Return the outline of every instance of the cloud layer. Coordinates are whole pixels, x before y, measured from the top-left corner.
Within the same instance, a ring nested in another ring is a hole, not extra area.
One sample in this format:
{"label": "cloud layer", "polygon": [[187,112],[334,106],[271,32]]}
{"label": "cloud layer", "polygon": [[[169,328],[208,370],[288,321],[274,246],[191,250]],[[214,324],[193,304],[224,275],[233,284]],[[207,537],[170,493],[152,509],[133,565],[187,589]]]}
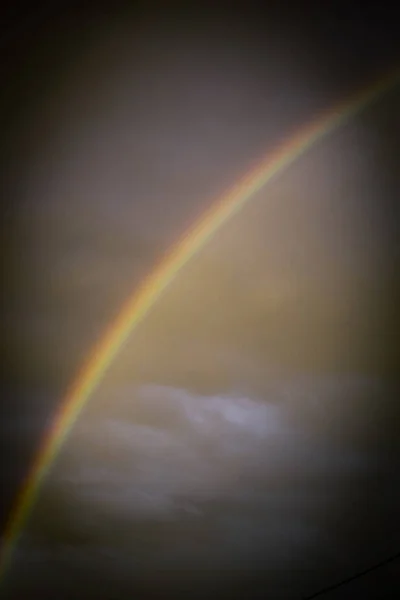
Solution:
{"label": "cloud layer", "polygon": [[[349,506],[359,499],[359,490],[366,486],[378,458],[355,439],[330,435],[325,422],[330,419],[335,432],[335,410],[345,417],[344,392],[353,396],[367,385],[359,381],[327,381],[276,386],[276,397],[255,399],[234,394],[204,396],[187,390],[158,385],[127,386],[110,395],[108,413],[88,413],[80,419],[49,480],[44,488],[19,553],[18,570],[27,574],[17,585],[35,589],[51,588],[61,575],[70,574],[69,585],[96,587],[99,577],[107,586],[121,585],[125,593],[133,593],[138,585],[152,594],[157,588],[153,574],[158,573],[164,589],[177,590],[181,585],[229,587],[263,573],[269,585],[287,598],[294,597],[286,586],[284,573],[294,569],[293,586],[308,589],[315,573],[325,569],[332,576],[353,568],[357,547],[351,525],[357,530],[357,506]],[[374,513],[394,505],[394,496],[389,502],[376,493],[371,493],[370,525],[372,529]],[[310,427],[308,416],[320,412],[320,418]],[[342,410],[338,409],[339,389],[342,397]]]}

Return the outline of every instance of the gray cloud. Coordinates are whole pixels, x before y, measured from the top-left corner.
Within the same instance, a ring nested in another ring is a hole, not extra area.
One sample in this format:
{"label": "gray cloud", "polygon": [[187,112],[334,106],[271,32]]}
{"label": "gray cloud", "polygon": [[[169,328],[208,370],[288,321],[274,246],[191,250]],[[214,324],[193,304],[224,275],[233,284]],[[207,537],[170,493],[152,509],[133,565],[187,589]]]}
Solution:
{"label": "gray cloud", "polygon": [[[221,578],[225,570],[237,570],[245,580],[249,573],[269,573],[271,589],[284,589],[278,573],[297,565],[296,586],[308,586],[318,568],[329,571],[326,560],[340,573],[351,565],[356,547],[350,523],[358,528],[358,487],[365,489],[379,457],[360,444],[355,430],[352,439],[329,435],[329,426],[320,430],[299,419],[299,414],[311,415],[308,397],[316,412],[322,411],[335,429],[335,402],[339,395],[367,384],[354,381],[334,382],[328,378],[317,383],[275,384],[275,392],[282,399],[253,398],[232,394],[205,396],[188,390],[159,385],[127,386],[109,394],[108,414],[87,412],[78,422],[42,494],[20,549],[18,569],[29,574],[33,568],[38,583],[52,565],[78,579],[77,570],[87,576],[97,568],[109,583],[116,578],[131,591],[144,574],[156,570],[164,573],[165,585],[177,586],[175,575],[178,569],[187,575],[194,570],[203,582]],[[382,499],[373,492],[370,496],[370,530],[382,507]],[[335,522],[346,510],[350,514],[342,524]],[[394,495],[385,509],[393,512],[395,501]],[[340,412],[342,421],[347,411],[343,401]],[[388,483],[382,474],[381,492]]]}

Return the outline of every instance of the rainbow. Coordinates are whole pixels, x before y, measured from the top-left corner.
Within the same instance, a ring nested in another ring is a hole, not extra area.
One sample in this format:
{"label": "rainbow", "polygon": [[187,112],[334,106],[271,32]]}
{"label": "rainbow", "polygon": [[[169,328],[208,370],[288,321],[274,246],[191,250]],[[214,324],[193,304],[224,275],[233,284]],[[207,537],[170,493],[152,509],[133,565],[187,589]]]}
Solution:
{"label": "rainbow", "polygon": [[162,293],[189,261],[226,222],[242,209],[251,197],[275,177],[280,174],[317,142],[329,134],[397,83],[400,72],[396,70],[320,117],[285,142],[273,153],[263,157],[259,165],[248,173],[220,198],[216,200],[205,214],[184,236],[128,300],[96,346],[63,400],[48,435],[41,445],[27,478],[18,495],[3,537],[4,541],[0,557],[0,581],[3,579],[27,519],[43,482],[75,422],[106,371],[129,336],[149,312]]}

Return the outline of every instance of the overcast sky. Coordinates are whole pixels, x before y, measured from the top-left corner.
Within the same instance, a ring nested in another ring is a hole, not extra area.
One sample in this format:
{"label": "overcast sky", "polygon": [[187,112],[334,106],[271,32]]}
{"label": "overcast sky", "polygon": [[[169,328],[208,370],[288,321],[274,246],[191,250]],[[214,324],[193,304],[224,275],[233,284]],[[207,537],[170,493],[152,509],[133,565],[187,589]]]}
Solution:
{"label": "overcast sky", "polygon": [[[1,323],[5,400],[2,445],[23,471],[41,430],[32,418],[49,414],[86,354],[131,291],[189,225],[254,164],[305,123],[397,65],[399,54],[396,20],[379,7],[371,14],[349,6],[335,11],[291,12],[270,9],[270,13],[161,8],[155,6],[111,14],[41,9],[31,15],[8,11],[3,22],[3,113],[6,117],[2,147],[6,200],[2,215],[3,263],[6,282]],[[242,213],[225,226],[171,288],[114,365],[104,393],[91,408],[93,419],[113,420],[111,394],[114,385],[167,385],[179,395],[187,389],[189,407],[197,395],[217,413],[221,393],[241,393],[251,419],[259,404],[284,405],[281,392],[271,391],[274,379],[292,386],[299,401],[273,419],[283,423],[275,459],[279,462],[286,439],[315,456],[324,451],[333,464],[327,469],[334,480],[337,459],[356,471],[363,482],[354,492],[345,466],[337,493],[346,490],[346,502],[332,511],[343,524],[342,540],[335,547],[336,556],[351,538],[352,503],[361,502],[361,489],[390,490],[396,445],[391,428],[399,409],[386,377],[398,371],[394,335],[397,318],[399,239],[398,203],[399,89],[395,88],[316,147],[255,197]],[[333,374],[344,380],[338,409],[321,412]],[[377,492],[372,529],[391,523],[392,503],[388,500],[384,519]],[[8,464],[4,471],[10,496],[16,473]],[[341,430],[347,441],[339,451],[332,440]],[[359,525],[354,528],[354,554],[362,545]],[[321,400],[313,409],[302,401],[310,396]],[[296,427],[306,431],[303,442],[290,432]],[[362,390],[352,385],[353,378],[367,382]],[[148,442],[141,439],[140,455],[146,455]],[[312,479],[318,482],[320,466],[314,465]],[[304,393],[304,376],[314,381]],[[384,378],[377,392],[372,382]],[[251,426],[244,435],[254,442]],[[349,396],[352,409],[343,408]],[[236,399],[222,405],[236,407]],[[357,409],[364,417],[357,423]]]}

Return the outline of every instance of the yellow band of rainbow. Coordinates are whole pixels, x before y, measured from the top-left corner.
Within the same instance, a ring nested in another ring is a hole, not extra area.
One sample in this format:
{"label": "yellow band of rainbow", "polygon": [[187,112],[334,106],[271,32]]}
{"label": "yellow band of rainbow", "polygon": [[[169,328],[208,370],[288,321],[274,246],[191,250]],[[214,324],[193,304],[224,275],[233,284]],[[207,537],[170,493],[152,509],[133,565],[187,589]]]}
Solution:
{"label": "yellow band of rainbow", "polygon": [[148,313],[162,293],[186,264],[229,219],[243,207],[250,198],[273,178],[281,173],[318,141],[322,139],[397,83],[400,73],[397,69],[368,87],[303,128],[274,152],[263,158],[257,167],[247,174],[220,198],[216,200],[204,215],[173,248],[163,261],[144,281],[125,304],[115,320],[108,328],[63,400],[50,432],[41,445],[27,478],[18,495],[4,534],[0,558],[0,582],[4,577],[25,523],[40,489],[42,483],[79,415],[107,369],[115,358],[122,345]]}

